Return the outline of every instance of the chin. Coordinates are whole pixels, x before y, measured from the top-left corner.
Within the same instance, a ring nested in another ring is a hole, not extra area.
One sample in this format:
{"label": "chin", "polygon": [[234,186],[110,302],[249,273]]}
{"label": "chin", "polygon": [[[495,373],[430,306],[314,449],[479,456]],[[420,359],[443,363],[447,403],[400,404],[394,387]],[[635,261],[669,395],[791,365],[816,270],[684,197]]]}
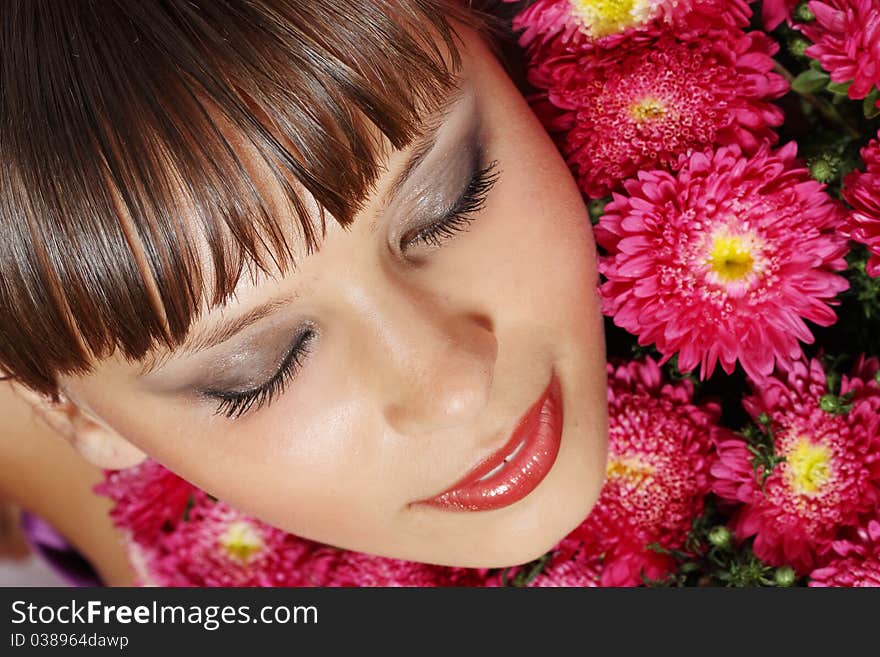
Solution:
{"label": "chin", "polygon": [[526,543],[507,544],[491,550],[481,550],[479,554],[475,552],[465,555],[460,559],[453,559],[440,564],[445,566],[465,568],[503,568],[525,564],[540,558],[550,551],[566,536],[568,532],[557,535],[549,536],[540,541],[532,540]]}
{"label": "chin", "polygon": [[554,518],[556,522],[556,531],[550,531],[546,523],[542,523],[540,530],[532,527],[531,531],[519,531],[501,540],[493,537],[491,544],[485,543],[477,549],[471,547],[468,552],[462,552],[456,555],[445,555],[445,559],[438,565],[467,568],[503,568],[525,564],[540,558],[552,550],[567,536],[582,523],[595,506],[600,492],[598,488],[580,503],[566,505],[567,514]]}

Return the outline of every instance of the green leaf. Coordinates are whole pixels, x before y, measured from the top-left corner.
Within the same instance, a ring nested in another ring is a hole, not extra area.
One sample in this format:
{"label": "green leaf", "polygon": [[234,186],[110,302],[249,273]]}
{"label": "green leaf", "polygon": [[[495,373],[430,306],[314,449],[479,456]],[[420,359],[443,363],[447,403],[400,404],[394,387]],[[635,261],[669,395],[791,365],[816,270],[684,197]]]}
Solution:
{"label": "green leaf", "polygon": [[775,454],[775,444],[774,431],[772,427],[772,420],[766,413],[762,413],[757,420],[761,427],[751,424],[743,428],[739,433],[747,442],[746,448],[752,456],[751,461],[755,478],[764,491],[767,480],[777,465],[785,461],[785,457]]}
{"label": "green leaf", "polygon": [[820,62],[818,60],[812,59],[811,59],[809,65],[811,69],[820,72],[824,72]]}
{"label": "green leaf", "polygon": [[185,523],[189,521],[190,511],[195,505],[195,497],[193,493],[190,493],[187,500],[184,510],[182,514],[182,519]]}
{"label": "green leaf", "polygon": [[851,81],[844,83],[839,83],[829,82],[826,87],[828,91],[838,95],[844,96],[848,95],[848,91],[852,83]]}
{"label": "green leaf", "polygon": [[869,119],[875,118],[880,115],[880,108],[877,104],[880,99],[880,89],[874,87],[870,94],[863,100],[863,109],[865,117]]}
{"label": "green leaf", "polygon": [[532,562],[532,567],[521,581],[523,586],[526,586],[532,582],[544,569],[550,560],[553,552],[549,552]]}
{"label": "green leaf", "polygon": [[[548,564],[554,552],[551,551],[546,553],[542,556],[520,567],[506,567],[502,573],[502,582],[504,587],[526,587],[543,571]],[[512,570],[516,570],[516,573],[511,580],[510,574]]]}
{"label": "green leaf", "polygon": [[799,74],[792,82],[791,89],[798,93],[813,93],[826,87],[830,80],[829,74],[811,69],[809,69]]}

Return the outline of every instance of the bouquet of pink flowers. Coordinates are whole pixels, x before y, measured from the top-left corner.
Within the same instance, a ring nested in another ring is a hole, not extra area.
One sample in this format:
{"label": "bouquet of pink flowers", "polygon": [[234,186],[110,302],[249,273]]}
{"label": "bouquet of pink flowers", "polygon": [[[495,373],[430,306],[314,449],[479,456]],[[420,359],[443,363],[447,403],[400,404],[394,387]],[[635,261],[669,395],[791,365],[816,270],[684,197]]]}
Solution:
{"label": "bouquet of pink flowers", "polygon": [[586,198],[600,254],[601,294],[608,341],[609,446],[605,487],[591,515],[549,553],[531,563],[501,570],[447,568],[359,554],[300,539],[240,513],[150,461],[130,470],[109,472],[99,491],[115,500],[113,518],[127,533],[140,583],[179,586],[632,586],[636,585],[827,586],[880,586],[880,14],[880,0],[763,0],[539,0],[520,4],[513,23],[526,59],[530,101],[569,164]]}

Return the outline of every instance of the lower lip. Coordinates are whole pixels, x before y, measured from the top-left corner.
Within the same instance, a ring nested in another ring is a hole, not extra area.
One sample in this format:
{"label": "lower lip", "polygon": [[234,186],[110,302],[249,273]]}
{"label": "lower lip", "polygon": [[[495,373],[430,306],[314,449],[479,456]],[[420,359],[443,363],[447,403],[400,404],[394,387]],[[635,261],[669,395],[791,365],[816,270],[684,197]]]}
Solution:
{"label": "lower lip", "polygon": [[[482,511],[503,508],[520,500],[532,492],[548,473],[557,457],[561,442],[562,420],[561,386],[554,373],[547,388],[542,395],[523,416],[506,445],[490,457],[479,464],[451,488],[437,496],[421,503],[449,510],[466,511]],[[497,471],[493,473],[504,461],[505,457],[515,452],[514,456]]]}

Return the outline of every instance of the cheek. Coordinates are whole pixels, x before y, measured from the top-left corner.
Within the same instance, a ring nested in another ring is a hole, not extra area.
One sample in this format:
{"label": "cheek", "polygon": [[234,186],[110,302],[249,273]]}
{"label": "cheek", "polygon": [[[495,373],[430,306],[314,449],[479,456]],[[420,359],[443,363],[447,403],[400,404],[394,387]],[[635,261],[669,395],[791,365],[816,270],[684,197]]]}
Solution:
{"label": "cheek", "polygon": [[368,525],[382,528],[391,510],[396,510],[399,501],[389,497],[391,487],[376,486],[387,466],[382,461],[385,452],[374,445],[383,435],[368,407],[368,400],[346,392],[345,382],[333,377],[334,363],[313,363],[308,386],[291,386],[281,398],[251,418],[229,421],[208,411],[197,413],[146,397],[123,399],[106,392],[97,411],[133,443],[190,482],[247,513],[292,532],[332,540],[340,528]]}
{"label": "cheek", "polygon": [[503,173],[483,214],[477,221],[470,235],[462,236],[462,248],[454,265],[462,275],[464,290],[478,286],[485,298],[504,302],[506,313],[517,313],[532,323],[539,317],[545,326],[576,324],[586,317],[598,316],[600,312],[596,290],[599,281],[596,249],[587,209],[567,166],[539,124],[527,123],[515,138],[505,138],[495,151],[503,166]]}
{"label": "cheek", "polygon": [[[249,438],[250,448],[239,450],[230,463],[213,466],[214,472],[206,472],[233,505],[276,526],[311,539],[337,545],[385,544],[393,534],[398,515],[409,498],[404,494],[411,475],[400,463],[401,445],[394,445],[376,410],[374,401],[353,383],[349,386],[335,363],[325,362],[296,394],[287,394],[270,407],[260,420],[260,437]],[[238,469],[246,472],[248,478],[235,482],[213,476],[215,472],[229,472]],[[337,351],[326,359],[336,359]]]}
{"label": "cheek", "polygon": [[[225,440],[228,447],[223,463],[214,463],[203,471],[206,486],[212,486],[230,503],[277,526],[308,535],[322,535],[325,528],[343,527],[363,523],[366,516],[386,514],[392,501],[386,498],[387,491],[376,487],[377,476],[382,470],[381,451],[373,446],[382,431],[373,424],[365,398],[354,398],[338,388],[320,385],[323,374],[335,371],[331,368],[315,366],[308,385],[291,389],[263,412],[256,423],[231,429]],[[369,521],[378,524],[377,518]]]}
{"label": "cheek", "polygon": [[473,263],[468,269],[470,286],[476,281],[495,287],[490,292],[501,295],[530,316],[564,321],[574,315],[599,314],[596,290],[599,280],[596,249],[588,212],[581,194],[567,165],[550,137],[521,95],[493,60],[486,60],[490,65],[481,67],[478,77],[485,91],[481,94],[487,129],[484,137],[490,157],[498,159],[502,172],[485,211],[472,233],[479,236],[480,257],[471,260],[482,264],[475,273]]}

